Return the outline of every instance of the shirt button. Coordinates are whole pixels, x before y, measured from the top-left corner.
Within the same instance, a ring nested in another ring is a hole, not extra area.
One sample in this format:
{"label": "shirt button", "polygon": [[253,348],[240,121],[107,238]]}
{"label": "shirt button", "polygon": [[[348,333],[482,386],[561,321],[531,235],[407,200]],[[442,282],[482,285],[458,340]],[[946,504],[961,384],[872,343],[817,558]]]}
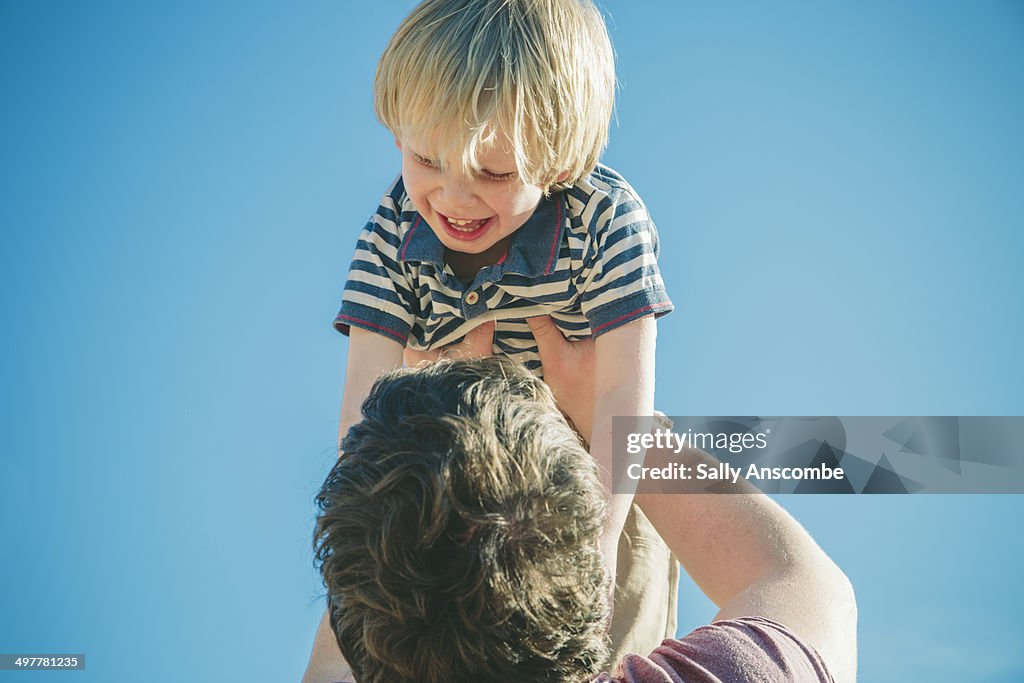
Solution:
{"label": "shirt button", "polygon": [[479,294],[475,291],[471,291],[465,295],[465,299],[466,303],[470,305],[474,305],[478,302],[479,298]]}

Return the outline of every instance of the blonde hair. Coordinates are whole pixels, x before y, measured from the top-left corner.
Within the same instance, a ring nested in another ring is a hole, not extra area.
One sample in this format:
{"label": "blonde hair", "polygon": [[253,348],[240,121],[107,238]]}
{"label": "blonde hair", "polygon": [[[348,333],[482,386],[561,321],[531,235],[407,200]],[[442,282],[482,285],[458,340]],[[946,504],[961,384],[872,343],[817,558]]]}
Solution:
{"label": "blonde hair", "polygon": [[479,172],[477,157],[503,133],[510,142],[519,175],[526,183],[558,188],[570,186],[594,168],[607,142],[615,85],[613,52],[603,19],[591,0],[425,0],[398,26],[378,64],[375,82],[375,111],[379,120],[399,139],[414,137],[432,140],[440,159],[457,159],[464,174]]}

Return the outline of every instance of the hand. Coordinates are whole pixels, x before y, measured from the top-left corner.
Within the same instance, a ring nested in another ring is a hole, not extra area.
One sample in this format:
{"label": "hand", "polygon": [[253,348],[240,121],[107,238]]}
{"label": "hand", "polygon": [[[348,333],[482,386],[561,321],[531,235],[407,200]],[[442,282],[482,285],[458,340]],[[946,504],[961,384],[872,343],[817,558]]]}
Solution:
{"label": "hand", "polygon": [[447,346],[440,349],[421,351],[405,347],[403,355],[404,364],[410,367],[422,362],[432,362],[442,359],[470,359],[484,357],[493,355],[493,339],[495,324],[492,320],[481,324],[466,334],[462,341]]}
{"label": "hand", "polygon": [[570,418],[586,441],[590,441],[595,403],[595,341],[591,338],[573,342],[567,340],[548,315],[526,319],[536,341],[544,374],[544,379],[554,394],[559,407]]}

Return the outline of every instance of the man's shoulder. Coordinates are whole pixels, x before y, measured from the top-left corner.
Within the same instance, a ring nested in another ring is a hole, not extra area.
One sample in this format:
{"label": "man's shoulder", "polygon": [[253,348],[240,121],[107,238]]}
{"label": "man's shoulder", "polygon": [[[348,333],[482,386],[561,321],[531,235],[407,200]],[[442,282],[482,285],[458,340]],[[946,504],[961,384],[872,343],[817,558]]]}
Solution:
{"label": "man's shoulder", "polygon": [[621,661],[613,676],[603,675],[594,683],[667,683],[681,679],[695,683],[791,682],[796,683],[832,683],[832,679],[821,658],[812,646],[781,624],[762,617],[746,617],[738,619],[719,621],[696,629],[682,639],[665,641],[648,656],[628,655]]}

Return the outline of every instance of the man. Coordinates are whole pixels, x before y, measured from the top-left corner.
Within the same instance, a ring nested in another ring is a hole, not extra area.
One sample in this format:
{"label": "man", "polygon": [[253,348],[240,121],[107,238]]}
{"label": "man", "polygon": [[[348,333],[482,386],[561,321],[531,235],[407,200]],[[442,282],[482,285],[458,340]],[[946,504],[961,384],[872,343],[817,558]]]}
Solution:
{"label": "man", "polygon": [[[608,593],[597,541],[606,505],[591,458],[560,414],[546,386],[507,361],[490,359],[399,371],[379,381],[364,405],[364,420],[350,432],[343,445],[344,453],[322,489],[315,545],[328,592],[330,624],[357,681],[591,681],[603,656]],[[722,608],[714,623],[678,641],[667,641],[648,657],[626,656],[615,673],[625,681],[833,680],[855,679],[855,607],[850,583],[798,525],[769,499],[759,495],[682,495],[641,493],[636,498],[695,581]],[[559,393],[560,407],[573,417],[582,413],[569,388],[588,375],[584,348],[543,336],[540,340],[548,381]],[[691,451],[694,460],[709,456]]]}

